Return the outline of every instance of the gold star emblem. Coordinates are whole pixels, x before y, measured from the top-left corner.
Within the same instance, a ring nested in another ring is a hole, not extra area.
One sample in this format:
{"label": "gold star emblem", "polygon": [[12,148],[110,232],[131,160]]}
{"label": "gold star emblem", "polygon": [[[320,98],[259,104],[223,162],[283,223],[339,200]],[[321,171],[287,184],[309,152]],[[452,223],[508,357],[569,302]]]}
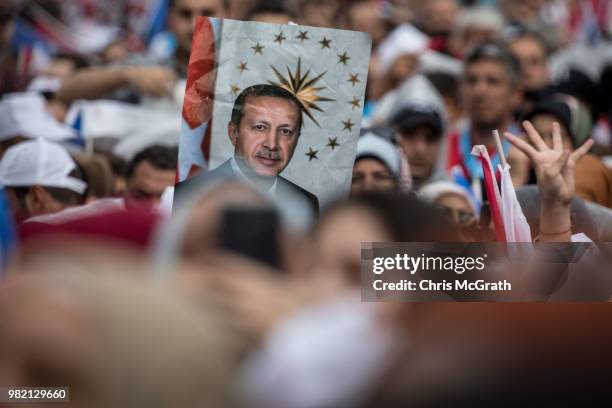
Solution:
{"label": "gold star emblem", "polygon": [[330,48],[330,45],[332,41],[324,37],[320,42],[319,40],[319,44],[321,44],[321,49],[328,48]]}
{"label": "gold star emblem", "polygon": [[316,83],[327,73],[325,72],[313,78],[309,78],[311,72],[310,68],[302,75],[301,58],[299,58],[295,72],[291,72],[288,66],[286,67],[287,71],[287,77],[284,77],[273,65],[272,68],[279,82],[267,81],[271,84],[285,89],[294,94],[301,104],[302,111],[318,126],[320,126],[312,114],[312,110],[324,112],[315,102],[320,102],[335,101],[332,99],[320,96],[318,93],[328,88],[325,87],[315,87]]}
{"label": "gold star emblem", "polygon": [[286,40],[286,38],[283,33],[282,30],[279,34],[275,35],[275,39],[274,42],[278,42],[281,46],[284,40]]}
{"label": "gold star emblem", "polygon": [[253,50],[254,54],[259,54],[263,55],[263,52],[264,46],[262,46],[259,42],[254,46],[250,48]]}
{"label": "gold star emblem", "polygon": [[343,130],[347,130],[350,132],[352,132],[352,128],[354,125],[354,123],[352,123],[350,117],[347,121],[343,121],[342,123],[344,127]]}
{"label": "gold star emblem", "polygon": [[351,82],[354,87],[355,85],[355,84],[360,82],[360,81],[357,74],[349,74],[349,77],[348,82]]}
{"label": "gold star emblem", "polygon": [[232,84],[231,87],[231,92],[235,95],[233,96],[237,96],[241,89],[237,84]]}
{"label": "gold star emblem", "polygon": [[353,97],[353,100],[348,102],[348,103],[352,105],[352,109],[358,108],[362,108],[361,107],[360,99],[357,97]]}
{"label": "gold star emblem", "polygon": [[314,159],[318,159],[317,154],[318,154],[318,150],[313,150],[311,146],[309,149],[309,150],[310,151],[305,154],[309,157],[309,162],[313,160]]}
{"label": "gold star emblem", "polygon": [[242,60],[237,68],[240,72],[241,74],[246,70],[248,70],[247,62],[242,62]]}
{"label": "gold star emblem", "polygon": [[302,43],[306,40],[308,40],[310,39],[308,36],[308,31],[299,31],[299,35],[295,37],[300,40],[301,44]]}
{"label": "gold star emblem", "polygon": [[327,146],[331,148],[333,150],[340,145],[339,144],[337,141],[338,138],[336,137],[334,138],[328,138],[328,142]]}
{"label": "gold star emblem", "polygon": [[348,60],[350,60],[350,58],[347,54],[345,51],[343,54],[338,54],[339,61],[337,62],[342,64],[347,65]]}

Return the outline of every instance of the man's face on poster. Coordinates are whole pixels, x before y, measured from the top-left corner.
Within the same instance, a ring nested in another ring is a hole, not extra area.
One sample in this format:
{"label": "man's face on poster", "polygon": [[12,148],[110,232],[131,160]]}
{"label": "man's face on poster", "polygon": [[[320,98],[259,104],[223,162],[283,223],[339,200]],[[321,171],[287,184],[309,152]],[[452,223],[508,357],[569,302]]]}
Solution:
{"label": "man's face on poster", "polygon": [[276,177],[287,165],[291,159],[298,141],[300,129],[299,118],[300,111],[296,103],[288,99],[274,96],[248,96],[245,100],[242,117],[238,126],[230,121],[228,128],[228,132],[232,143],[235,147],[235,156],[241,164],[245,165],[257,175],[261,177]]}

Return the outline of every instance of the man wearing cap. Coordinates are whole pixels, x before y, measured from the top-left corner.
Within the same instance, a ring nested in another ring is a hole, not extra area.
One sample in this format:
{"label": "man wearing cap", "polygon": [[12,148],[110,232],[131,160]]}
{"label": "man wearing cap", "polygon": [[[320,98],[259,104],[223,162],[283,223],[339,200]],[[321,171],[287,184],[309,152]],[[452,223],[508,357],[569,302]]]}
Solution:
{"label": "man wearing cap", "polygon": [[40,138],[35,140],[23,142],[8,149],[0,162],[0,185],[5,187],[12,211],[17,219],[22,221],[34,216],[55,213],[69,207],[83,204],[87,186],[82,173],[64,147],[57,144],[48,142]]}
{"label": "man wearing cap", "polygon": [[358,141],[356,158],[353,169],[351,188],[351,195],[357,194],[370,191],[397,191],[400,185],[401,165],[401,159],[399,150],[393,143],[385,138],[371,131],[365,131]]}
{"label": "man wearing cap", "polygon": [[[560,124],[564,148],[571,151],[579,147],[590,137],[592,126],[591,115],[585,106],[577,99],[568,95],[558,94],[548,100],[544,100],[534,105],[533,109],[523,118],[532,122],[535,128],[549,147],[553,146],[552,130],[554,121]],[[593,202],[612,209],[612,170],[605,166],[599,157],[592,154],[586,154],[576,163],[575,172],[575,185],[576,195],[588,201]]]}
{"label": "man wearing cap", "polygon": [[409,164],[413,182],[413,187],[417,189],[424,184],[434,181],[447,179],[441,164],[442,139],[444,132],[445,113],[442,98],[430,82],[425,77],[417,76],[407,82],[398,92],[394,108],[390,112],[389,121],[395,130],[398,144],[403,152]]}
{"label": "man wearing cap", "polygon": [[0,101],[0,160],[7,149],[16,144],[29,139],[40,138],[44,138],[51,141],[59,141],[71,139],[76,136],[74,130],[60,123],[47,111],[44,98],[40,95],[35,93],[16,93],[5,95]]}

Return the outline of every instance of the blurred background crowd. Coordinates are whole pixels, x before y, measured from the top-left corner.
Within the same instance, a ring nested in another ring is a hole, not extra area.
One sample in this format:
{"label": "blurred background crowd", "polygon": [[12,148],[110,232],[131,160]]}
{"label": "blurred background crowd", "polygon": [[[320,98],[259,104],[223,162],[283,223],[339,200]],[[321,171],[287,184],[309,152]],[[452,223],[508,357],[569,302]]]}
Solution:
{"label": "blurred background crowd", "polygon": [[[509,305],[476,304],[360,303],[361,242],[490,242],[496,240],[480,161],[470,154],[473,145],[485,145],[495,168],[501,162],[492,130],[518,135],[502,139],[502,148],[533,238],[548,241],[592,240],[599,243],[612,242],[612,1],[601,0],[1,0],[0,9],[0,385],[71,386],[73,406],[154,407],[228,406],[279,407],[437,406],[444,403],[511,405],[532,396],[545,404],[564,397],[609,390],[611,328],[607,304]],[[182,107],[193,28],[198,16],[347,29],[369,33],[374,41],[350,197],[328,204],[316,218],[291,203],[279,203],[232,179],[208,184],[172,207]],[[590,289],[606,302],[612,282],[597,280]],[[232,247],[237,233],[245,243],[259,234],[269,240],[247,248]],[[556,173],[549,167],[561,159]]]}

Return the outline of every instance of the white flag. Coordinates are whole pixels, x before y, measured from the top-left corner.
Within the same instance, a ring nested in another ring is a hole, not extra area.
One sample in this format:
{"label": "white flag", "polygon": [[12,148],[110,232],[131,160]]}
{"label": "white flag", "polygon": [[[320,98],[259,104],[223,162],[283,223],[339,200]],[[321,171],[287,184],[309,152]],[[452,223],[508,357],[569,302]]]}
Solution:
{"label": "white flag", "polygon": [[510,166],[506,163],[504,166],[498,165],[499,170],[501,174],[501,200],[502,216],[504,223],[505,234],[507,242],[532,242],[530,227],[523,213],[514,188],[510,174]]}

